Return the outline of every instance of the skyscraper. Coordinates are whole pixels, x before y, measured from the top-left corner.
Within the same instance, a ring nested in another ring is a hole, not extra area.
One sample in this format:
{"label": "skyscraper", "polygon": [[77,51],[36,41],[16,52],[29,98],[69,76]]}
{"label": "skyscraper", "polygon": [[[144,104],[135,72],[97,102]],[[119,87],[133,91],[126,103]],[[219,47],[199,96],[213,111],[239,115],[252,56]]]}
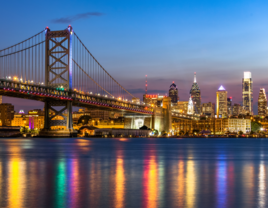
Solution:
{"label": "skyscraper", "polygon": [[230,98],[227,98],[227,108],[228,116],[231,116],[232,114],[232,109],[233,111],[232,106],[232,97],[228,97]]}
{"label": "skyscraper", "polygon": [[194,107],[193,102],[191,96],[191,94],[189,100],[188,105],[187,114],[192,115],[194,114]]}
{"label": "skyscraper", "polygon": [[253,113],[253,89],[252,85],[253,83],[251,75],[251,72],[244,72],[244,78],[242,80],[242,91],[243,105],[246,115],[248,112],[251,116]]}
{"label": "skyscraper", "polygon": [[208,102],[210,103],[203,103],[202,106],[202,114],[206,116],[212,117],[212,119],[215,115],[215,103],[214,103]]}
{"label": "skyscraper", "polygon": [[170,85],[169,92],[169,96],[171,99],[171,103],[174,105],[176,105],[178,100],[178,90],[176,84],[174,84],[174,82]]}
{"label": "skyscraper", "polygon": [[223,86],[221,85],[216,94],[216,103],[217,107],[216,108],[217,118],[226,118],[228,114],[227,105],[227,92]]}
{"label": "skyscraper", "polygon": [[201,114],[201,96],[200,89],[196,81],[196,71],[194,74],[194,81],[191,88],[190,93],[193,103],[194,107],[194,110],[196,114]]}
{"label": "skyscraper", "polygon": [[236,104],[236,102],[233,106],[233,115],[236,116],[240,115],[242,112],[242,106],[240,104]]}
{"label": "skyscraper", "polygon": [[262,117],[265,117],[267,113],[267,100],[265,90],[264,88],[260,88],[260,90],[258,100],[258,115]]}

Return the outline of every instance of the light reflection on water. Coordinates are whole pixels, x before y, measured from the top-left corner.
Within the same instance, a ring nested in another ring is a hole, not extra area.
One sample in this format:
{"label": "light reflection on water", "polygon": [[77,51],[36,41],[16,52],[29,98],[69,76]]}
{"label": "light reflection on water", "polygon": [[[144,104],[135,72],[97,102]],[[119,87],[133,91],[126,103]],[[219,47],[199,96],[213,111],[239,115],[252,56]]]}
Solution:
{"label": "light reflection on water", "polygon": [[267,190],[268,140],[246,139],[146,139],[142,138],[118,139],[98,139],[0,139],[0,207],[20,208],[53,207],[66,207],[71,208],[90,207],[133,208],[140,207],[144,208],[173,207],[199,208],[248,207],[268,207],[267,199]]}

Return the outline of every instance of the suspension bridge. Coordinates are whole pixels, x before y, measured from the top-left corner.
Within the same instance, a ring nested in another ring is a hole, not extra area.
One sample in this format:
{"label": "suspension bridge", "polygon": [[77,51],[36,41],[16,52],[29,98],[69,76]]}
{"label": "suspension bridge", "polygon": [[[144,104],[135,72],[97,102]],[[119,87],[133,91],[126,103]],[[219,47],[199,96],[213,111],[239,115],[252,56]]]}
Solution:
{"label": "suspension bridge", "polygon": [[[0,95],[43,101],[45,104],[45,129],[50,129],[51,126],[66,125],[68,130],[72,131],[72,106],[77,106],[92,107],[107,110],[114,110],[141,115],[152,115],[154,111],[152,107],[143,103],[117,82],[97,60],[83,43],[70,25],[65,30],[55,31],[51,31],[48,27],[27,39],[7,48],[0,50]],[[64,118],[64,120],[54,120],[58,115]],[[67,117],[62,113],[67,110]],[[49,111],[55,112],[51,115]],[[59,106],[62,109],[58,110]]]}

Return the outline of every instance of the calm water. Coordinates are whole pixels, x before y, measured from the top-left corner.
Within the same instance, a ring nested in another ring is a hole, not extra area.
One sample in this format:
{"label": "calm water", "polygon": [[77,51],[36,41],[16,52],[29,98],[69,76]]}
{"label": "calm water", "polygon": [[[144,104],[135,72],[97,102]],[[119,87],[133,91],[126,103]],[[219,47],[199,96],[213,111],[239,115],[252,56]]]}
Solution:
{"label": "calm water", "polygon": [[128,139],[100,139],[0,139],[0,207],[20,208],[55,207],[62,207],[121,208],[125,207],[130,208],[184,207],[188,208],[201,207],[207,208],[240,207],[245,208],[268,207],[268,139],[186,139],[142,139],[138,138]]}

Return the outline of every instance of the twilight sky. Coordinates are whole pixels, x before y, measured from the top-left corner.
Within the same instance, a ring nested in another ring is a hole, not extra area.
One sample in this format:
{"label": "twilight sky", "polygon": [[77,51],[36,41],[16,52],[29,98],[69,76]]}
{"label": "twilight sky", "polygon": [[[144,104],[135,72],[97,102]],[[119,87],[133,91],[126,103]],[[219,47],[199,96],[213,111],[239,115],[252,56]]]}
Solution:
{"label": "twilight sky", "polygon": [[[0,12],[1,26],[1,34],[0,49],[10,46],[39,32],[47,26],[52,30],[63,30],[70,23],[78,35],[97,59],[115,79],[130,91],[141,98],[144,91],[145,74],[148,74],[148,92],[165,94],[173,80],[178,87],[180,100],[188,100],[194,72],[197,71],[197,81],[201,90],[202,102],[215,102],[216,96],[216,91],[221,84],[228,90],[228,96],[233,96],[233,103],[242,103],[242,83],[243,71],[252,71],[254,94],[254,112],[257,113],[257,104],[259,88],[264,87],[268,91],[267,73],[268,65],[268,0],[262,0],[181,0],[124,0],[120,1],[110,0],[100,0],[54,1],[50,0],[44,1],[11,0],[1,2]],[[24,109],[43,108],[43,103],[4,97],[4,102],[12,102],[15,106],[15,110]]]}

